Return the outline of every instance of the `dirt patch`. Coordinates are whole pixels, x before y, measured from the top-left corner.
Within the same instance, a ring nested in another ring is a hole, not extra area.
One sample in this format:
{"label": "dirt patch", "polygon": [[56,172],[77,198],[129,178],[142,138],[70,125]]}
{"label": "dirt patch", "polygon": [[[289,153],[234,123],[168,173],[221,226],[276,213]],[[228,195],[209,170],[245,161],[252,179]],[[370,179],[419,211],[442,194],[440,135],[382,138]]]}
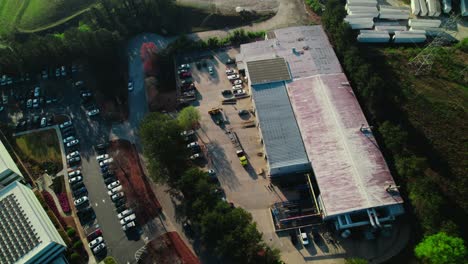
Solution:
{"label": "dirt patch", "polygon": [[168,112],[176,110],[176,91],[164,92],[160,92],[157,86],[157,80],[153,77],[145,78],[146,95],[149,111],[168,111]]}
{"label": "dirt patch", "polygon": [[139,224],[143,225],[155,218],[160,211],[161,205],[154,194],[141,166],[138,154],[134,145],[125,140],[115,140],[110,143],[109,151],[110,155],[114,158],[115,174],[123,186],[124,192],[127,198],[127,203],[136,213]]}
{"label": "dirt patch", "polygon": [[96,97],[96,101],[99,106],[102,116],[107,120],[113,122],[121,122],[128,119],[128,106],[127,102],[122,102],[116,98],[109,98],[99,94],[97,94]]}
{"label": "dirt patch", "polygon": [[187,247],[180,237],[177,232],[170,232],[164,234],[149,242],[147,248],[149,253],[142,259],[140,263],[153,263],[153,259],[157,259],[158,263],[169,264],[183,263],[184,264],[199,264],[200,262],[197,256],[193,254],[191,250]]}

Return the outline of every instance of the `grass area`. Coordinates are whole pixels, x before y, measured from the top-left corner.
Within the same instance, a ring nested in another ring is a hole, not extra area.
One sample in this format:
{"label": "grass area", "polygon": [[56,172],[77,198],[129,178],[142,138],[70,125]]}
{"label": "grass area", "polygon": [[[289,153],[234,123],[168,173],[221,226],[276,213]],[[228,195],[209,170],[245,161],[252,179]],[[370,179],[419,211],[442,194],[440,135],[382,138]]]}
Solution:
{"label": "grass area", "polygon": [[58,138],[54,129],[49,129],[43,131],[32,133],[27,134],[20,136],[15,139],[17,147],[21,153],[22,157],[37,164],[39,164],[45,169],[49,166],[46,164],[54,164],[54,170],[61,170],[62,164],[61,152],[58,140]]}
{"label": "grass area", "polygon": [[96,3],[98,0],[68,0],[64,1],[60,0],[0,0],[0,35],[6,35],[15,30],[15,26],[25,30],[34,30],[38,28],[43,28],[62,20],[64,21],[68,18]]}
{"label": "grass area", "polygon": [[407,62],[411,58],[416,55],[419,49],[409,48],[388,48],[383,51],[384,58],[381,59],[387,62],[401,84],[404,99],[402,107],[407,116],[408,120],[415,129],[423,134],[434,148],[434,152],[444,160],[439,163],[454,175],[456,179],[448,179],[441,185],[458,185],[453,188],[461,192],[467,182],[465,178],[467,162],[466,158],[468,137],[468,126],[466,109],[468,108],[468,73],[465,68],[468,63],[468,54],[458,47],[438,48],[435,52],[434,63],[430,74],[426,76],[416,76],[411,74],[411,69]]}

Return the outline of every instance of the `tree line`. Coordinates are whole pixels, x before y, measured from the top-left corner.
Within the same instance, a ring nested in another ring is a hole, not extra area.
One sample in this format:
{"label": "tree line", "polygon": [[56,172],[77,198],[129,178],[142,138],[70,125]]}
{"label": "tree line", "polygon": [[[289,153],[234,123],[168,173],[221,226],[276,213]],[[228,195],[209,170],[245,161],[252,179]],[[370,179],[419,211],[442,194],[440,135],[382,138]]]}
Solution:
{"label": "tree line", "polygon": [[271,248],[262,241],[262,235],[257,229],[250,213],[241,208],[234,208],[223,199],[222,192],[217,185],[206,172],[192,165],[188,160],[189,154],[181,132],[196,123],[199,116],[194,108],[185,108],[179,119],[173,119],[168,116],[157,112],[148,114],[141,123],[139,131],[142,142],[144,154],[149,164],[150,177],[155,181],[165,183],[170,187],[173,194],[182,196],[179,214],[181,218],[189,220],[195,233],[199,237],[206,251],[215,256],[222,263],[281,263],[278,251]]}
{"label": "tree line", "polygon": [[[428,237],[442,232],[448,236],[463,236],[461,229],[464,217],[466,213],[463,209],[454,209],[453,202],[447,198],[447,193],[454,191],[449,189],[441,189],[434,177],[443,177],[431,172],[428,158],[418,145],[414,144],[413,138],[420,136],[405,118],[405,113],[400,107],[404,98],[401,87],[405,84],[401,83],[387,72],[384,63],[380,64],[366,55],[366,47],[356,45],[356,33],[343,20],[346,14],[341,2],[337,0],[329,0],[326,5],[322,18],[323,25],[348,76],[358,97],[362,104],[368,119],[378,126],[376,137],[383,143],[384,153],[403,194],[411,205],[408,209],[413,212],[418,221],[419,234]],[[442,250],[444,246],[449,247],[447,241],[438,239],[439,244],[431,243],[432,247],[439,249],[438,254],[450,259],[451,250]],[[416,252],[416,256],[429,263],[457,263],[452,261],[438,262],[429,254],[421,253],[426,246]],[[466,250],[461,239],[461,253],[456,259],[460,260],[460,256],[466,256]],[[460,204],[465,202],[461,196]]]}

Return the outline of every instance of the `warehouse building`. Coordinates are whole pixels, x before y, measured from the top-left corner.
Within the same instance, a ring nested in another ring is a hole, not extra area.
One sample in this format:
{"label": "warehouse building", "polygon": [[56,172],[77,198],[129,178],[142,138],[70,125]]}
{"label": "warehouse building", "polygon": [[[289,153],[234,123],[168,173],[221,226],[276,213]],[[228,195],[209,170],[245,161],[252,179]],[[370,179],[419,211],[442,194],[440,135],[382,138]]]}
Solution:
{"label": "warehouse building", "polygon": [[33,191],[18,181],[17,180],[0,190],[0,264],[23,263],[27,264],[32,263],[52,263],[56,264],[63,263],[67,263],[63,255],[66,245],[46,213],[37,199]]}
{"label": "warehouse building", "polygon": [[[330,43],[321,26],[303,26],[275,30],[268,34],[268,40],[241,45],[241,52],[235,59],[244,66],[251,86],[252,99],[257,113],[259,129],[265,146],[269,176],[273,178],[289,177],[295,173],[302,173],[309,167],[319,190],[318,201],[323,220],[333,221],[338,230],[344,230],[355,227],[364,226],[382,227],[383,223],[394,220],[396,216],[403,214],[402,199],[375,139]],[[284,158],[275,151],[277,142],[281,144],[283,153],[295,153]],[[273,131],[267,131],[273,126],[269,124],[275,124]],[[304,164],[306,159],[309,165]]]}
{"label": "warehouse building", "polygon": [[13,160],[9,154],[7,150],[1,141],[0,142],[0,189],[6,186],[15,181],[22,181],[24,178]]}

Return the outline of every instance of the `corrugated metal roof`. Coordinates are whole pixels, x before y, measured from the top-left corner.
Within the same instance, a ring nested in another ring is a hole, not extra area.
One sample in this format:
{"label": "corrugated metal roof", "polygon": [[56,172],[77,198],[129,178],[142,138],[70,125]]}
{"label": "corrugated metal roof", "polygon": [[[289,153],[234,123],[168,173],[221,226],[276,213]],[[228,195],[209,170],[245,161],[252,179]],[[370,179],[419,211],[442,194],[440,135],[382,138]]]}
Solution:
{"label": "corrugated metal roof", "polygon": [[256,85],[252,86],[252,92],[256,110],[267,154],[267,160],[269,164],[270,170],[273,174],[281,170],[281,168],[288,169],[285,167],[295,167],[296,172],[310,170],[310,164],[308,160],[298,127],[286,90],[284,82],[277,82],[266,84]]}
{"label": "corrugated metal roof", "polygon": [[269,59],[250,61],[247,62],[247,68],[251,83],[252,84],[258,84],[276,82],[281,81],[290,80],[291,78],[289,71],[288,66],[284,58],[275,58],[273,59]]}

